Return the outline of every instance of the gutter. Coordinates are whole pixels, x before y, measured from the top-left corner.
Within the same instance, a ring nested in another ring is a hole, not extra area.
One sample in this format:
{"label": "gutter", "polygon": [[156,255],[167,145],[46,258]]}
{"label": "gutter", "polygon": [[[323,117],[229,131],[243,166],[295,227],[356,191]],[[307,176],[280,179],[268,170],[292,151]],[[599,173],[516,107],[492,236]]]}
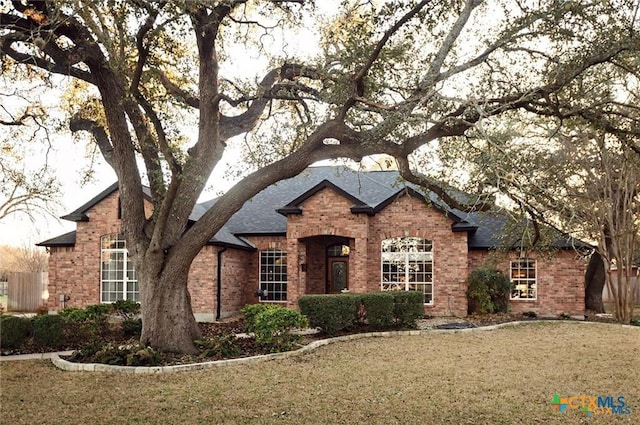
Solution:
{"label": "gutter", "polygon": [[216,313],[215,320],[218,321],[221,319],[221,294],[222,284],[221,280],[222,276],[222,255],[227,249],[227,247],[223,247],[222,249],[217,252],[217,280],[216,303]]}

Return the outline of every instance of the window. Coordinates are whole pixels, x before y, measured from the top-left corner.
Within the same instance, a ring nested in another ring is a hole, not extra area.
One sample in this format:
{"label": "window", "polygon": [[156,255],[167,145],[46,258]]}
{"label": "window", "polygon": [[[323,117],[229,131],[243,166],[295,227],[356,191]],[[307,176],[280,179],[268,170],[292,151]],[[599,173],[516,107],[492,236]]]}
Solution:
{"label": "window", "polygon": [[350,252],[350,247],[347,245],[339,244],[335,244],[337,245],[332,245],[327,248],[327,253],[328,257],[348,257]]}
{"label": "window", "polygon": [[432,242],[426,239],[405,237],[382,240],[381,251],[382,275],[381,290],[394,290],[417,291],[424,294],[424,304],[433,304],[433,261]]}
{"label": "window", "polygon": [[110,303],[124,299],[131,300],[139,302],[139,289],[135,267],[128,254],[126,247],[126,242],[122,234],[105,235],[101,239],[101,303]]}
{"label": "window", "polygon": [[262,301],[274,301],[281,302],[287,300],[287,256],[285,251],[274,249],[260,251],[260,288]]}
{"label": "window", "polygon": [[536,260],[528,258],[519,258],[511,261],[510,270],[511,286],[512,284],[511,295],[511,299],[531,299],[535,300],[537,296]]}

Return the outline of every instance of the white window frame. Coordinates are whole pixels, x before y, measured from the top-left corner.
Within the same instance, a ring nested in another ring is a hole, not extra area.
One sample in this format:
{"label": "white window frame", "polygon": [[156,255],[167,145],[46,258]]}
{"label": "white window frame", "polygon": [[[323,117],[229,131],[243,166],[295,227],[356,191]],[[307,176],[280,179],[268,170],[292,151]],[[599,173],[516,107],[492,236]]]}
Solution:
{"label": "white window frame", "polygon": [[[267,249],[260,251],[259,280],[260,298],[260,302],[277,303],[287,303],[287,252],[279,249]],[[275,263],[280,260],[280,264]],[[265,260],[273,260],[265,262]]]}
{"label": "white window frame", "polygon": [[[537,301],[538,289],[538,281],[537,260],[529,257],[519,257],[510,261],[510,269],[509,274],[511,283],[510,300]],[[527,266],[523,266],[524,262],[526,262]]]}
{"label": "white window frame", "polygon": [[126,242],[123,235],[119,234],[109,234],[101,236],[100,279],[100,302],[105,304],[112,303],[118,300],[131,300],[136,302],[140,302],[140,296],[136,270],[126,248]]}
{"label": "white window frame", "polygon": [[[396,290],[416,290],[420,288],[425,297],[431,296],[424,305],[434,305],[434,274],[433,241],[423,238],[409,237],[388,238],[381,242],[381,290],[385,291]],[[394,263],[402,269],[400,272],[390,270]],[[428,244],[429,250],[424,249]],[[416,269],[415,265],[422,266]],[[389,266],[385,271],[385,265]]]}

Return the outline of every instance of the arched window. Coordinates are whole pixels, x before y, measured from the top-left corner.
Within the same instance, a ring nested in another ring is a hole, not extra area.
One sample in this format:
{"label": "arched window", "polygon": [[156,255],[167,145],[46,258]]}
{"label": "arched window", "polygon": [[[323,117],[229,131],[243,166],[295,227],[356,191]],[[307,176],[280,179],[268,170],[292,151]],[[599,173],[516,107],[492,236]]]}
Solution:
{"label": "arched window", "polygon": [[120,300],[125,299],[139,302],[139,289],[135,267],[128,254],[126,247],[126,242],[123,235],[119,234],[110,234],[101,237],[101,303],[110,303]]}
{"label": "arched window", "polygon": [[261,301],[274,301],[283,302],[287,300],[287,255],[286,251],[275,249],[268,249],[260,252],[260,297]]}
{"label": "arched window", "polygon": [[417,291],[424,294],[424,304],[433,304],[433,255],[432,242],[426,239],[411,237],[384,239],[381,244],[382,281],[381,290],[394,290]]}

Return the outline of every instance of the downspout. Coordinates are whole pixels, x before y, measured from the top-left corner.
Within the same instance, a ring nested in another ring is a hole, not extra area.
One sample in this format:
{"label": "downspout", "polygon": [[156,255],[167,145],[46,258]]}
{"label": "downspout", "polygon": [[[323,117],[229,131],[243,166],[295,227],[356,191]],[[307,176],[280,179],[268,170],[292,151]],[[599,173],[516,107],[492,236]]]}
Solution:
{"label": "downspout", "polygon": [[221,294],[222,284],[221,280],[222,276],[222,254],[227,250],[226,246],[217,252],[217,280],[216,303],[216,315],[215,320],[218,321],[221,319]]}

